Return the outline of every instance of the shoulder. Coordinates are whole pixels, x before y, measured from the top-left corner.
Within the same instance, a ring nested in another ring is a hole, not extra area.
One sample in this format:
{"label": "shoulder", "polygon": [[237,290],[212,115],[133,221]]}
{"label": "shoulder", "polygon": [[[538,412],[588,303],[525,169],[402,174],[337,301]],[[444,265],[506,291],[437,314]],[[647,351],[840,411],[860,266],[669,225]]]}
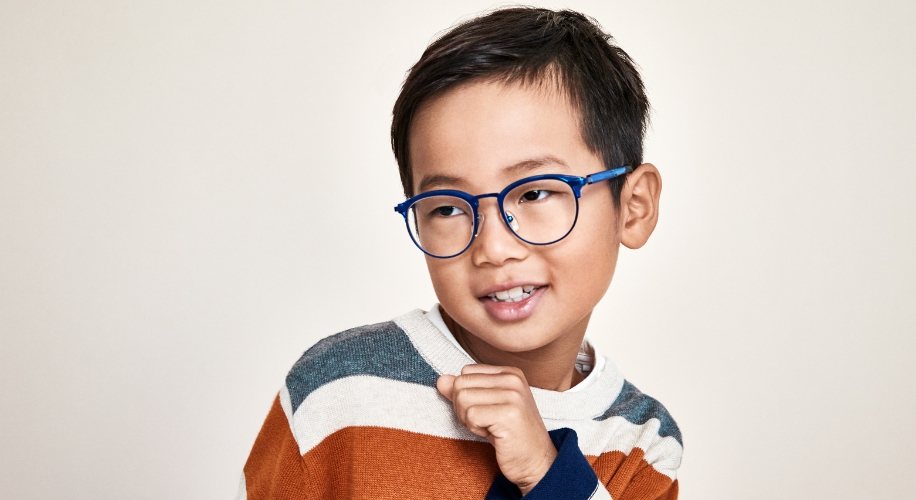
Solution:
{"label": "shoulder", "polygon": [[438,374],[422,357],[406,333],[393,321],[350,329],[323,339],[307,350],[293,366],[286,378],[286,385],[293,410],[314,391],[325,385],[347,377],[370,376],[434,387]]}
{"label": "shoulder", "polygon": [[672,481],[676,479],[683,452],[683,442],[680,429],[667,409],[656,399],[643,393],[628,381],[623,380],[622,386],[610,406],[601,414],[594,418],[596,425],[611,433],[606,441],[593,444],[601,448],[597,454],[602,456],[605,462],[609,460],[616,463],[613,452],[621,452],[629,459],[641,461],[668,479],[656,477],[664,482]]}
{"label": "shoulder", "polygon": [[657,433],[659,438],[672,437],[683,447],[682,435],[675,421],[667,409],[656,399],[642,392],[626,379],[617,397],[604,413],[594,419],[600,421],[616,417],[621,418],[634,425],[641,426],[648,424],[656,424],[658,428]]}

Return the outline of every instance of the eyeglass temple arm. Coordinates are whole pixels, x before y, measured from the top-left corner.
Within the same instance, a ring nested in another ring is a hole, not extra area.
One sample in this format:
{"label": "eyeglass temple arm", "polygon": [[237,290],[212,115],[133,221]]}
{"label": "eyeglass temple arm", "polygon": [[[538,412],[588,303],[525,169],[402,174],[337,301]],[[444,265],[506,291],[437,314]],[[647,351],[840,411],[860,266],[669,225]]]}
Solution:
{"label": "eyeglass temple arm", "polygon": [[624,166],[613,169],[593,174],[586,177],[586,184],[591,184],[609,179],[632,172],[633,168],[629,166]]}

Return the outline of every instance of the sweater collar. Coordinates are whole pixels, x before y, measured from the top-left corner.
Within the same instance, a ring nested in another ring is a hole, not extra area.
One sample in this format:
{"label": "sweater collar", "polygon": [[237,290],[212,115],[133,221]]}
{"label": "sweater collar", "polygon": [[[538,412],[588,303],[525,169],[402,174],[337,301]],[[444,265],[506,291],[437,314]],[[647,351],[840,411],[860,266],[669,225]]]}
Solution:
{"label": "sweater collar", "polygon": [[[558,392],[531,387],[536,404],[544,420],[571,420],[592,419],[602,414],[619,394],[623,386],[624,377],[610,360],[603,358],[603,370],[593,375],[597,378],[582,390]],[[395,323],[405,332],[429,365],[438,373],[458,375],[463,367],[474,362],[463,350],[449,339],[426,315],[424,311],[417,309],[395,319]],[[595,352],[596,365],[601,356]]]}

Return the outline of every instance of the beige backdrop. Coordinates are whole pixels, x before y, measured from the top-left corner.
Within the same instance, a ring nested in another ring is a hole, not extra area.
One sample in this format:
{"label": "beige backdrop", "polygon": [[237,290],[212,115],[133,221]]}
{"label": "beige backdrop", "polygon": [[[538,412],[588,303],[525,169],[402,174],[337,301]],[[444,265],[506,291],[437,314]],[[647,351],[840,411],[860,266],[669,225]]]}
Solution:
{"label": "beige backdrop", "polygon": [[[0,1],[0,497],[90,499],[231,498],[253,440],[288,367],[317,339],[352,326],[381,321],[435,301],[422,260],[390,207],[402,199],[388,140],[389,114],[405,71],[435,34],[462,18],[498,4],[486,1],[436,2],[17,1]],[[597,310],[589,334],[638,387],[664,401],[685,433],[682,499],[913,498],[916,396],[916,1],[574,1],[567,4],[596,17],[640,64],[655,108],[646,157],[661,168],[665,182],[660,226],[646,249],[624,252],[611,291]]]}

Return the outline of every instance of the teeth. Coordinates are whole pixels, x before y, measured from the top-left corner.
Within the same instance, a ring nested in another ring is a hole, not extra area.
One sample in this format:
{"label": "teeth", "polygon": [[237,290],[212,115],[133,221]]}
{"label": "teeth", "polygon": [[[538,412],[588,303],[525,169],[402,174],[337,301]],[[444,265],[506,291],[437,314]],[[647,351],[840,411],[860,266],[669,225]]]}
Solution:
{"label": "teeth", "polygon": [[538,287],[530,285],[516,287],[508,290],[495,292],[488,295],[491,300],[495,302],[509,302],[507,303],[519,302],[528,298]]}

